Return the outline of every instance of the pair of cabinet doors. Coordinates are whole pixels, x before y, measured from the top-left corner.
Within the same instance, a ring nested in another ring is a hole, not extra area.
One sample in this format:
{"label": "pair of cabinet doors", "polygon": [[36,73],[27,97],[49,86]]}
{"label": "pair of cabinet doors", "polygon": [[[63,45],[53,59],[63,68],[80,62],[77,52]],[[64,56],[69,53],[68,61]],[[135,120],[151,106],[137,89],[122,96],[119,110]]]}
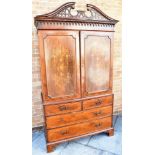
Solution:
{"label": "pair of cabinet doors", "polygon": [[55,101],[79,98],[83,97],[83,98],[91,96],[104,94],[106,93],[110,93],[112,89],[112,68],[113,34],[112,32],[94,31],[87,31],[53,30],[38,30],[41,68],[42,88],[43,97],[45,101]]}

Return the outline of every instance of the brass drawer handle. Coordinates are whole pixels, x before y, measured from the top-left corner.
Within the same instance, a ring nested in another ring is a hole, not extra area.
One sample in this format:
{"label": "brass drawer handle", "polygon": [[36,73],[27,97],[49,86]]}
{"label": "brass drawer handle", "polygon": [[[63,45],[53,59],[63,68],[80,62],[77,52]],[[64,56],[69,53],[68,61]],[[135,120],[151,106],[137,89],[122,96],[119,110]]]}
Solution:
{"label": "brass drawer handle", "polygon": [[65,135],[69,133],[69,131],[67,130],[62,130],[64,131],[60,131],[61,136],[62,135]]}
{"label": "brass drawer handle", "polygon": [[102,115],[104,113],[101,111],[97,111],[99,112],[94,112],[94,115],[97,116]]}
{"label": "brass drawer handle", "polygon": [[98,100],[96,103],[97,106],[102,104],[103,100],[99,99]]}
{"label": "brass drawer handle", "polygon": [[102,123],[98,122],[100,123],[95,124],[96,129],[97,128],[102,126]]}
{"label": "brass drawer handle", "polygon": [[63,105],[64,106],[59,106],[59,110],[62,111],[68,110],[69,108]]}

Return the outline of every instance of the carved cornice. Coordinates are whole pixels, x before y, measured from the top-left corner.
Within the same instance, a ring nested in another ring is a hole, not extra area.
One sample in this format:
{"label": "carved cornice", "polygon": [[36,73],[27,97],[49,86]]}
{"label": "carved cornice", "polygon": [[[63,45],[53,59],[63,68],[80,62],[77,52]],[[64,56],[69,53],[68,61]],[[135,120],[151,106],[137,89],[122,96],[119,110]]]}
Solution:
{"label": "carved cornice", "polygon": [[[72,25],[81,24],[98,24],[111,25],[115,25],[118,21],[108,16],[95,6],[90,4],[87,4],[87,14],[85,11],[77,10],[73,9],[75,8],[75,2],[68,2],[70,3],[66,3],[58,8],[54,11],[46,14],[36,16],[35,19],[35,24],[37,28],[38,26],[38,24],[51,24],[55,23],[64,24],[69,23],[70,26],[70,23],[75,23]],[[73,15],[72,11],[74,10],[76,14]]]}

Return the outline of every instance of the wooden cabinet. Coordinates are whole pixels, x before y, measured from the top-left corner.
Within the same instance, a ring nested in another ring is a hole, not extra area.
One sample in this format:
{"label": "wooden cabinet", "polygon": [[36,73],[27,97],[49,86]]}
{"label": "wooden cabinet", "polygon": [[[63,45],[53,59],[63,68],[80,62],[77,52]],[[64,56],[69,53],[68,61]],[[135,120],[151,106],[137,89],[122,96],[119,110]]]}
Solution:
{"label": "wooden cabinet", "polygon": [[41,70],[42,92],[42,96],[44,109],[45,127],[47,146],[47,150],[48,152],[52,151],[55,145],[60,143],[85,136],[103,132],[107,132],[110,136],[113,135],[112,117],[113,111],[113,99],[114,95],[112,92],[112,75],[113,69],[112,65],[113,51],[113,40],[114,26],[118,21],[113,19],[105,14],[95,6],[87,4],[87,9],[90,14],[89,16],[83,11],[77,10],[76,15],[71,13],[74,10],[75,2],[70,2],[63,5],[54,11],[43,15],[39,15],[35,17],[35,24],[38,31],[39,45]]}

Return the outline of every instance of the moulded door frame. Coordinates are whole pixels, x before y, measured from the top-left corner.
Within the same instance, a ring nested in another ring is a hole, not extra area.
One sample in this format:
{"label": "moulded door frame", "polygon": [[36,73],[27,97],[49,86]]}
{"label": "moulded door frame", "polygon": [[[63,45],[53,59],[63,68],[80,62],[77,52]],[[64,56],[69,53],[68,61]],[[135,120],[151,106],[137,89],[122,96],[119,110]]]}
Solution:
{"label": "moulded door frame", "polygon": [[[79,98],[81,97],[80,78],[80,61],[79,44],[79,31],[75,31],[61,30],[40,30],[38,31],[39,41],[39,48],[41,69],[41,73],[42,89],[42,95],[44,102],[49,101],[56,101],[72,99]],[[74,37],[75,39],[75,44],[76,54],[75,52],[76,57],[74,61],[75,61],[76,67],[76,83],[75,94],[71,95],[52,98],[53,97],[48,96],[47,84],[46,71],[45,55],[44,44],[44,39],[49,36],[50,36],[52,35],[57,36],[55,35],[62,36],[68,36],[70,35]]]}

